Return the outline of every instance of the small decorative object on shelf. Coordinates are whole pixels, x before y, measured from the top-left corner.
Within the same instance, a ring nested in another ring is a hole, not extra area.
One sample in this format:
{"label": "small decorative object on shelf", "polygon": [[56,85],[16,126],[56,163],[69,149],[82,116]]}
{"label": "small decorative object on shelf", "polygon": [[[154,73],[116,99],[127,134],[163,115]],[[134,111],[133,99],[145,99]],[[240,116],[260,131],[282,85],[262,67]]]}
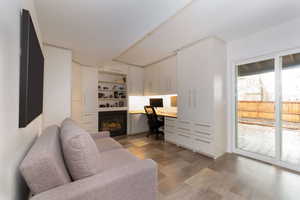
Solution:
{"label": "small decorative object on shelf", "polygon": [[99,108],[103,109],[107,109],[112,108],[118,110],[118,108],[122,109],[126,109],[127,103],[126,81],[126,75],[122,75],[118,74],[115,75],[102,73],[100,74],[99,75],[100,80],[98,80],[98,96]]}

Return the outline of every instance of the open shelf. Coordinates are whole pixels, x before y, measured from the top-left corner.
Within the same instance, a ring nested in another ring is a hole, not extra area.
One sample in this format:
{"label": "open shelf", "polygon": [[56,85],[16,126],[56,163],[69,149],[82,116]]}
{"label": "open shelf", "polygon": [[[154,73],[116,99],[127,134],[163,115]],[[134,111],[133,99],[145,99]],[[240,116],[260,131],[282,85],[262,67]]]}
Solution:
{"label": "open shelf", "polygon": [[128,110],[128,107],[102,107],[104,108],[99,108],[98,110],[99,112],[114,111],[124,111]]}
{"label": "open shelf", "polygon": [[98,92],[127,92],[127,90],[106,90],[98,89]]}
{"label": "open shelf", "polygon": [[111,81],[98,81],[98,83],[102,83],[113,84],[122,85],[126,85],[126,83],[122,83]]}
{"label": "open shelf", "polygon": [[109,100],[120,101],[125,101],[128,99],[126,98],[98,98],[98,100],[103,101]]}

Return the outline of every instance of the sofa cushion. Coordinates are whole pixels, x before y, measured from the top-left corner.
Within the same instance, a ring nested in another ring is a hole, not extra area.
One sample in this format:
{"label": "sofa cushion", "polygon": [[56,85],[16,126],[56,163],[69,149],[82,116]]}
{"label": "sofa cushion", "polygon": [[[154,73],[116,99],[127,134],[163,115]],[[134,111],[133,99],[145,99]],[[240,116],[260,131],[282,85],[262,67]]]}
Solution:
{"label": "sofa cushion", "polygon": [[118,142],[111,138],[103,138],[101,139],[95,139],[95,142],[100,153],[103,152],[115,149],[119,149],[123,147],[118,143]]}
{"label": "sofa cushion", "polygon": [[53,188],[70,182],[70,178],[65,166],[63,159],[60,145],[59,134],[59,126],[50,126],[44,130],[42,135],[37,139],[25,157],[20,166],[20,170],[22,175],[27,183],[33,194],[37,194],[42,192]]}
{"label": "sofa cushion", "polygon": [[100,155],[101,155],[100,157],[98,166],[100,171],[104,171],[109,169],[116,168],[123,166],[132,162],[138,161],[139,159],[132,154],[127,150],[123,149],[115,149],[117,150],[113,150],[101,153]]}
{"label": "sofa cushion", "polygon": [[61,126],[61,139],[63,152],[67,166],[73,180],[78,180],[96,174],[99,170],[98,171],[99,152],[95,143],[91,136],[86,131],[81,128],[73,121],[69,119],[65,119]]}

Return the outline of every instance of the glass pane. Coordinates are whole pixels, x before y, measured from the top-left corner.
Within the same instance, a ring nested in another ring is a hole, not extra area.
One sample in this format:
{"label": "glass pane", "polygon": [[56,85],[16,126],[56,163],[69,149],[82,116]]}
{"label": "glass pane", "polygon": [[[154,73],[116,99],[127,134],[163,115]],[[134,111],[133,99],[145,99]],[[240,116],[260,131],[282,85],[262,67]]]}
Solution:
{"label": "glass pane", "polygon": [[294,55],[283,56],[282,77],[282,114],[281,118],[282,122],[282,160],[291,163],[296,164],[300,164],[300,54],[294,54]]}
{"label": "glass pane", "polygon": [[237,148],[247,151],[256,153],[272,157],[275,157],[275,82],[274,59],[242,65],[238,66],[237,89],[237,142]]}

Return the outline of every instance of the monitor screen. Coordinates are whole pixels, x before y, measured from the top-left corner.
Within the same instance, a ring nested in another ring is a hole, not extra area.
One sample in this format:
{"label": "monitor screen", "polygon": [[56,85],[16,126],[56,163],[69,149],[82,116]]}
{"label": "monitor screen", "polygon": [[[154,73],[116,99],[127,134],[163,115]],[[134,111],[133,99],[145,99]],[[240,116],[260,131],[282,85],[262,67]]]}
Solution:
{"label": "monitor screen", "polygon": [[150,101],[150,106],[157,107],[163,107],[163,99],[161,98],[151,98]]}

